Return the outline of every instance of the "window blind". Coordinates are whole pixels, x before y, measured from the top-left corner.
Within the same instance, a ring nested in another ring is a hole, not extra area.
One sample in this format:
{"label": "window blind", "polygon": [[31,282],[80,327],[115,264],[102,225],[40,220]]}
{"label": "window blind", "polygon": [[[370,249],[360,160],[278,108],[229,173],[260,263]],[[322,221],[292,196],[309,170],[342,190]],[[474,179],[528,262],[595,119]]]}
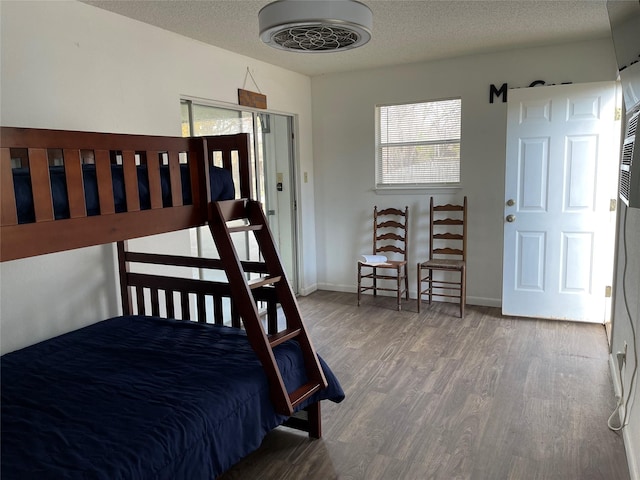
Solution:
{"label": "window blind", "polygon": [[383,106],[378,107],[378,137],[376,181],[378,185],[399,185],[459,183],[460,177],[461,99],[446,100],[407,104]]}

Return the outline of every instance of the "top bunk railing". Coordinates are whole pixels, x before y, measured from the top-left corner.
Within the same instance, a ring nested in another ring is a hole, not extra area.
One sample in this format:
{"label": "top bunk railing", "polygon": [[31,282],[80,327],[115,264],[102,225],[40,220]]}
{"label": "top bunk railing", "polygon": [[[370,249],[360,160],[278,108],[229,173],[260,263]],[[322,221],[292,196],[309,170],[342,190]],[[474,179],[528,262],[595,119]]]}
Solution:
{"label": "top bunk railing", "polygon": [[190,138],[100,133],[6,127],[0,127],[0,260],[5,261],[88,246],[108,243],[204,225],[207,219],[207,206],[210,201],[250,196],[250,164],[247,134]]}
{"label": "top bunk railing", "polygon": [[235,198],[255,198],[252,187],[253,186],[252,161],[248,133],[230,135],[208,136],[199,137],[205,142],[204,147],[208,164],[220,167],[232,173],[233,181],[237,191],[241,193]]}

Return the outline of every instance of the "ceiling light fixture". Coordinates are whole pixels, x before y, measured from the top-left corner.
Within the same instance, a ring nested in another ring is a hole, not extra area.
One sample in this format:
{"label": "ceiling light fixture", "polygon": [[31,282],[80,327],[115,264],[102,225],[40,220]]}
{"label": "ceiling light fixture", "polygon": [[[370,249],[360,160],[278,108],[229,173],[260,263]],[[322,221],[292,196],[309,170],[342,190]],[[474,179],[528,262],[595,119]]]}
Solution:
{"label": "ceiling light fixture", "polygon": [[261,41],[270,46],[287,51],[315,53],[342,51],[360,47],[370,40],[373,21],[372,11],[364,4],[354,0],[278,0],[263,7],[259,13],[259,28]]}

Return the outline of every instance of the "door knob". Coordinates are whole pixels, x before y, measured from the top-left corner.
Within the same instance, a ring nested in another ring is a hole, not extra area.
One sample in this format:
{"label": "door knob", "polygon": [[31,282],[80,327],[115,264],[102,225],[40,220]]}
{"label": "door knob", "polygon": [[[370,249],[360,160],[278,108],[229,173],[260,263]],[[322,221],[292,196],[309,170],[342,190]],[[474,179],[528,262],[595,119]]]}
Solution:
{"label": "door knob", "polygon": [[510,223],[514,222],[516,218],[515,215],[514,215],[511,214],[506,216],[506,221]]}

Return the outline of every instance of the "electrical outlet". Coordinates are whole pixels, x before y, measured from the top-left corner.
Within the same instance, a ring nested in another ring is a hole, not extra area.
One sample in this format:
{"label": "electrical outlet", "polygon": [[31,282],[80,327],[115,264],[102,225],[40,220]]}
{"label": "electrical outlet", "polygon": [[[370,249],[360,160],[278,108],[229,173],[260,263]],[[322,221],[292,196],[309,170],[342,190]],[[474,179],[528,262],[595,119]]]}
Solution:
{"label": "electrical outlet", "polygon": [[621,371],[626,361],[626,357],[625,353],[620,351],[616,354],[617,360],[618,369]]}
{"label": "electrical outlet", "polygon": [[623,351],[618,351],[616,355],[618,367],[619,371],[621,372],[626,362],[627,350],[627,344],[628,343],[624,342],[623,347]]}

